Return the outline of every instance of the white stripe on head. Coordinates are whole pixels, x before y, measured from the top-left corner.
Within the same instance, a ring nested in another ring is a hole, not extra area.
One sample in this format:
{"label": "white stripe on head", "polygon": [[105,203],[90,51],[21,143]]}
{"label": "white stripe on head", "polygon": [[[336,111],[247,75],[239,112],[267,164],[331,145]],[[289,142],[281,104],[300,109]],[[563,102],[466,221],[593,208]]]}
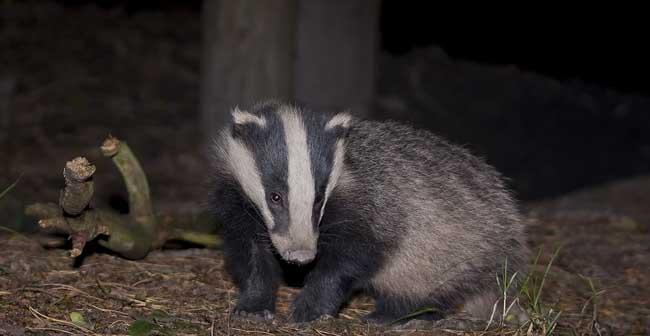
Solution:
{"label": "white stripe on head", "polygon": [[226,160],[230,165],[231,172],[239,183],[244,192],[260,211],[263,218],[268,228],[272,230],[275,224],[267,203],[265,191],[262,182],[261,176],[254,157],[250,150],[248,150],[244,144],[229,135],[225,135],[225,149],[223,154],[227,155]]}
{"label": "white stripe on head", "polygon": [[325,126],[325,130],[329,130],[340,126],[346,128],[348,128],[351,120],[351,116],[347,113],[343,112],[337,114],[329,120]]}
{"label": "white stripe on head", "polygon": [[320,214],[319,223],[324,213],[324,209],[328,199],[332,191],[337,184],[342,172],[344,163],[344,140],[337,140],[332,167],[326,188],[324,199],[321,209]]}
{"label": "white stripe on head", "polygon": [[294,110],[290,108],[283,108],[279,113],[283,124],[288,155],[288,198],[290,219],[289,230],[290,235],[298,244],[307,245],[301,247],[310,248],[315,248],[315,242],[313,230],[312,215],[313,207],[315,196],[315,184],[311,168],[311,161],[307,138],[307,133],[301,116]]}
{"label": "white stripe on head", "polygon": [[239,125],[251,123],[254,123],[261,127],[266,127],[266,119],[263,117],[255,115],[246,111],[242,111],[236,106],[231,113],[234,123]]}

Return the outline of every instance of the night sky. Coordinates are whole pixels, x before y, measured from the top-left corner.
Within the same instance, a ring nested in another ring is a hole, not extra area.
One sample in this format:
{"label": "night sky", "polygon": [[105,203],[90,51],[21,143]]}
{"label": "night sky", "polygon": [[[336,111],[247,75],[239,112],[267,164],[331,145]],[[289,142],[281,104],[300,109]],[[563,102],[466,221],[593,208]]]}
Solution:
{"label": "night sky", "polygon": [[466,9],[461,12],[435,6],[430,2],[411,2],[406,7],[402,1],[386,0],[383,4],[381,21],[382,47],[391,53],[398,54],[407,52],[413,48],[434,44],[443,48],[451,57],[488,64],[514,64],[521,68],[562,80],[581,79],[590,83],[612,88],[625,93],[650,93],[650,76],[648,38],[650,22],[637,16],[645,12],[629,8],[623,11],[612,6],[597,12],[570,13],[564,8],[558,9],[551,14],[538,12],[538,9],[523,9],[510,8],[514,13],[501,12],[497,17],[490,11],[483,11],[479,8],[472,11],[481,15],[472,14]]}

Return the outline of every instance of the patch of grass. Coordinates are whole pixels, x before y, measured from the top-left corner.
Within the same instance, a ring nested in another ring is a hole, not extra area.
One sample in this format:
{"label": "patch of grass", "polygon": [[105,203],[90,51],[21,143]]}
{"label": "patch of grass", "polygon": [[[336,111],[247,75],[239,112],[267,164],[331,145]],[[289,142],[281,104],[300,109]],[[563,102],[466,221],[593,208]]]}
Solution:
{"label": "patch of grass", "polygon": [[591,331],[595,331],[600,336],[600,324],[598,320],[599,302],[601,297],[606,291],[605,289],[601,290],[597,290],[592,279],[582,275],[578,275],[585,281],[589,288],[591,294],[584,304],[581,310],[580,314],[585,315],[588,307],[591,305],[592,312],[588,324],[587,328]]}
{"label": "patch of grass", "polygon": [[[498,308],[500,308],[500,326],[503,326],[514,319],[510,313],[515,306],[519,304],[519,297],[517,296],[513,297],[510,303],[508,303],[508,297],[515,283],[515,279],[520,272],[516,271],[510,276],[508,270],[508,261],[506,257],[504,264],[504,268],[502,273],[496,276],[496,280],[499,287],[501,296],[499,300],[494,304],[491,315],[485,330],[489,329],[493,322]],[[499,306],[501,302],[501,308]]]}
{"label": "patch of grass", "polygon": [[[532,334],[551,335],[557,326],[562,312],[549,307],[543,302],[542,297],[547,279],[552,265],[562,248],[558,247],[552,255],[541,276],[532,271],[528,273],[521,283],[516,293],[511,295],[513,287],[516,283],[516,277],[520,275],[518,271],[509,275],[507,258],[505,261],[503,272],[495,277],[500,290],[500,299],[494,304],[490,318],[485,329],[487,331],[494,324],[504,327],[507,323],[512,322],[517,318],[511,314],[516,305],[527,314],[527,320],[519,326],[518,331],[528,335]],[[537,266],[543,249],[540,249],[534,260],[533,265]]]}
{"label": "patch of grass", "polygon": [[[523,307],[527,312],[529,320],[520,327],[520,330],[525,330],[529,334],[533,332],[544,335],[551,335],[557,326],[558,320],[562,313],[561,311],[556,311],[551,307],[547,307],[542,301],[542,295],[545,283],[549,274],[550,268],[561,250],[558,246],[545,268],[543,275],[539,277],[530,272],[523,282],[519,292],[519,297],[525,298],[526,305]],[[539,258],[542,252],[540,248],[533,265],[538,265]]]}
{"label": "patch of grass", "polygon": [[17,185],[19,181],[22,176],[23,175],[21,175],[10,185],[1,192],[0,193],[0,200],[8,193]]}
{"label": "patch of grass", "polygon": [[[15,181],[3,190],[0,193],[0,201],[12,190],[14,189],[19,182],[22,176],[22,173]],[[6,231],[14,235],[27,239],[25,236],[14,230],[10,228],[0,225],[0,230]],[[21,219],[19,215],[16,219],[17,222],[21,221]],[[2,270],[0,268],[0,275],[2,274]]]}
{"label": "patch of grass", "polygon": [[147,320],[140,319],[135,321],[129,326],[128,331],[128,336],[147,336],[152,334],[157,327],[157,325]]}

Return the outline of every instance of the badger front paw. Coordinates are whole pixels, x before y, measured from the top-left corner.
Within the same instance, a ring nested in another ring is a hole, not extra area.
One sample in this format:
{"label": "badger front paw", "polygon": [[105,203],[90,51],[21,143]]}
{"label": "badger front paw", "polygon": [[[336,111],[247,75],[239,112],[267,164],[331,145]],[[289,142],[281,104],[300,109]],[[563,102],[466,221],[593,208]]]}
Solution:
{"label": "badger front paw", "polygon": [[268,321],[274,319],[274,304],[272,300],[268,298],[253,297],[245,294],[243,294],[238,301],[236,306],[232,312],[234,316],[254,321]]}
{"label": "badger front paw", "polygon": [[274,319],[274,315],[271,311],[267,310],[257,311],[251,311],[241,310],[235,309],[233,312],[233,316],[247,320],[255,322],[265,322],[270,321]]}
{"label": "badger front paw", "polygon": [[291,318],[293,322],[298,323],[310,322],[312,321],[333,318],[335,311],[326,305],[314,298],[301,293],[295,299],[291,307]]}

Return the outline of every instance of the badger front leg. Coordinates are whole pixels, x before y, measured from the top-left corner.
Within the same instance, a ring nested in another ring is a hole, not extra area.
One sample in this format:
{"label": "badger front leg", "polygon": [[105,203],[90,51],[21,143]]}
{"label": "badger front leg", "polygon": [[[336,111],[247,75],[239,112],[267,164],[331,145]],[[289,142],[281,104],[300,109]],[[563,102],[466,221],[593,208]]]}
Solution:
{"label": "badger front leg", "polygon": [[380,258],[372,253],[367,241],[355,239],[353,235],[346,241],[339,240],[335,241],[327,241],[324,245],[327,249],[320,249],[314,268],[307,276],[304,287],[294,300],[291,310],[292,319],[296,322],[306,322],[327,316],[335,317],[341,306],[355,289],[364,285],[376,268]]}
{"label": "badger front leg", "polygon": [[308,276],[302,291],[298,294],[293,303],[291,309],[291,317],[294,322],[308,322],[319,318],[328,316],[332,317],[336,315],[340,307],[351,291],[353,284],[353,278],[349,277],[345,272],[339,272],[335,269],[324,269],[317,266]]}
{"label": "badger front leg", "polygon": [[229,269],[235,283],[239,289],[240,293],[236,306],[233,312],[238,315],[258,319],[272,319],[275,311],[276,292],[280,281],[280,270],[276,260],[270,251],[266,249],[259,243],[250,240],[248,244],[239,244],[236,246],[226,246],[226,250]]}

